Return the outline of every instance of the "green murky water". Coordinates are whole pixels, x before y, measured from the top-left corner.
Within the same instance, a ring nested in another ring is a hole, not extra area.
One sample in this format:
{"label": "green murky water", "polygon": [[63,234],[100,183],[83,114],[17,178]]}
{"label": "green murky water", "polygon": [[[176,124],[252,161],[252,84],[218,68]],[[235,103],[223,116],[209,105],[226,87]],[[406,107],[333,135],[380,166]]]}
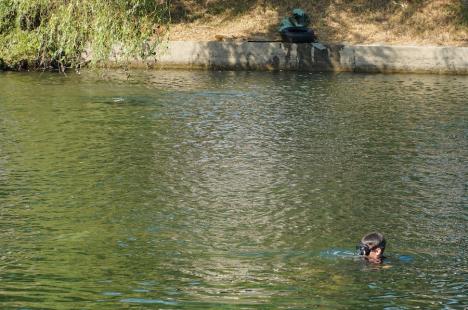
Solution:
{"label": "green murky water", "polygon": [[[130,76],[115,71],[77,75],[0,73],[0,305],[2,309],[259,309],[362,308],[391,309],[467,307],[467,137],[468,77],[454,76],[199,72],[178,71],[130,72]],[[387,263],[381,266],[369,266],[350,255],[362,234],[378,229],[388,236]]]}

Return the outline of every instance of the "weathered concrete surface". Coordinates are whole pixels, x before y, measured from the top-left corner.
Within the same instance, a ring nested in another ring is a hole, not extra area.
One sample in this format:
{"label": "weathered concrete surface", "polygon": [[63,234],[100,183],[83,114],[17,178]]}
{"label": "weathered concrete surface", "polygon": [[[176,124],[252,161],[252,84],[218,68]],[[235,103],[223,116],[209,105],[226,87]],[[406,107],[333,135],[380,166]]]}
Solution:
{"label": "weathered concrete surface", "polygon": [[158,67],[173,68],[198,68],[231,69],[274,70],[323,71],[383,72],[434,73],[459,74],[468,74],[468,47],[397,46],[371,45],[327,45],[326,50],[320,50],[309,44],[295,44],[276,42],[206,42],[172,41],[162,48],[161,53],[154,61]]}
{"label": "weathered concrete surface", "polygon": [[468,48],[464,47],[428,47],[406,46],[383,46],[373,45],[371,46],[357,46],[347,47],[344,49],[351,49],[348,61],[351,62],[352,71],[363,72],[418,72],[439,73],[468,74]]}

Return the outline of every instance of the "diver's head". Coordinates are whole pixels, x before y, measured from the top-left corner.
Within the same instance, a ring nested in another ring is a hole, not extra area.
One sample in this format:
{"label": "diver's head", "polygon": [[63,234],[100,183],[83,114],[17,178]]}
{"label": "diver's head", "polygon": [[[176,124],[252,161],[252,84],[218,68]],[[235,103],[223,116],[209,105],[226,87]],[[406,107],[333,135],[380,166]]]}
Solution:
{"label": "diver's head", "polygon": [[358,246],[357,245],[358,254],[367,258],[370,260],[379,260],[382,258],[385,248],[386,244],[386,240],[382,234],[378,232],[374,232],[366,235],[362,238]]}

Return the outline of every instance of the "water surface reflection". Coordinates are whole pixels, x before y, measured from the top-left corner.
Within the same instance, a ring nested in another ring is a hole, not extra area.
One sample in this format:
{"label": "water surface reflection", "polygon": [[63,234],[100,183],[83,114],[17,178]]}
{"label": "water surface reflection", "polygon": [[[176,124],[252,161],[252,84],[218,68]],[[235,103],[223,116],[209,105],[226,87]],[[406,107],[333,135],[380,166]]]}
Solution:
{"label": "water surface reflection", "polygon": [[[316,74],[233,72],[135,71],[128,75],[113,71],[68,76],[32,73],[0,75],[0,276],[2,283],[1,303],[7,308],[54,309],[87,308],[110,309],[134,307],[165,308],[309,308],[319,306],[334,308],[363,307],[466,307],[466,148],[466,102],[468,78],[455,76]],[[323,252],[333,248],[351,250],[362,234],[374,229],[382,230],[389,238],[388,254],[394,256],[389,268],[370,268],[351,258],[322,256]],[[409,255],[409,262],[400,261],[397,255]]]}

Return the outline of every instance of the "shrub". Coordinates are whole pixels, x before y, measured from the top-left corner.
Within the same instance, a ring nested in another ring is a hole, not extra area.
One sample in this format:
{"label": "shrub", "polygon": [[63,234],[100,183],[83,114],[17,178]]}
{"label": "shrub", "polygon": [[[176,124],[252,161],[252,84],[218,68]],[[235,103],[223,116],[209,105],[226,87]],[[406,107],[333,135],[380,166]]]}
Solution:
{"label": "shrub", "polygon": [[92,64],[97,64],[107,61],[115,47],[119,46],[120,56],[124,58],[133,57],[145,57],[154,53],[162,37],[162,32],[158,30],[167,28],[169,21],[169,11],[167,1],[147,0],[1,0],[0,5],[0,58],[5,65],[11,68],[21,69],[25,66],[44,69],[55,68],[62,70],[69,67],[78,68],[83,64],[83,53],[87,50],[92,51]]}

